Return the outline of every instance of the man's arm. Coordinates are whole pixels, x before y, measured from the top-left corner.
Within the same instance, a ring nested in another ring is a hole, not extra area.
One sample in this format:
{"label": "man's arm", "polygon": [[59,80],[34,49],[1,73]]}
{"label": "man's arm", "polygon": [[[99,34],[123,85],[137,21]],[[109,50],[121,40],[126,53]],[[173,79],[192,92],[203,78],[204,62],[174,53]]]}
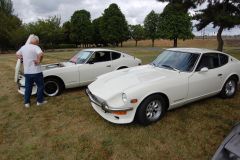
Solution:
{"label": "man's arm", "polygon": [[22,56],[21,49],[20,49],[16,52],[16,56],[18,59],[22,59],[23,57]]}

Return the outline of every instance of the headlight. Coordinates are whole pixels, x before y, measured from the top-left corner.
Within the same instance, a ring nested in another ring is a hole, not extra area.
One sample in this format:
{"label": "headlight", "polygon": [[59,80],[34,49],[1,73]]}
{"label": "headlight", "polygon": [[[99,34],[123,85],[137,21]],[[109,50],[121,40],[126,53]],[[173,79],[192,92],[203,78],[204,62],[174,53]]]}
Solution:
{"label": "headlight", "polygon": [[125,102],[126,104],[127,100],[127,95],[124,93],[122,93],[122,98],[123,102]]}

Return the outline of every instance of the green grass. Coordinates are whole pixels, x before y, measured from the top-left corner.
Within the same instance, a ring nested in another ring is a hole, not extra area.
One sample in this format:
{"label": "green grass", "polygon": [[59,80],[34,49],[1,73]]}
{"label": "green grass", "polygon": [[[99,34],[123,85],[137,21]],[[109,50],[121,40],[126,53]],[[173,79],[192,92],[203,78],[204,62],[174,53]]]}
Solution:
{"label": "green grass", "polygon": [[[4,55],[0,55],[0,86],[1,90],[0,95],[0,160],[24,159],[28,160],[37,159],[65,159],[69,160],[74,159],[117,159],[115,160],[128,159],[173,159],[178,160],[187,159],[210,159],[223,139],[228,133],[233,125],[240,120],[240,96],[239,92],[233,99],[222,99],[214,97],[190,104],[185,106],[168,112],[162,120],[154,124],[147,127],[143,127],[135,123],[124,125],[117,125],[109,123],[99,116],[92,108],[87,97],[84,92],[84,88],[79,88],[66,90],[62,95],[51,98],[47,98],[48,104],[42,107],[37,107],[34,103],[30,109],[23,108],[23,97],[17,93],[17,88],[13,80],[16,59],[14,55],[8,54]],[[157,56],[162,49],[160,48],[116,48],[115,49],[127,52],[137,57],[142,59],[144,63],[149,63]],[[64,52],[49,52],[45,54],[44,63],[58,62],[69,58],[77,51],[66,51]],[[225,50],[231,54],[240,59],[240,51],[230,47]],[[36,98],[32,96],[32,102],[35,102]]]}

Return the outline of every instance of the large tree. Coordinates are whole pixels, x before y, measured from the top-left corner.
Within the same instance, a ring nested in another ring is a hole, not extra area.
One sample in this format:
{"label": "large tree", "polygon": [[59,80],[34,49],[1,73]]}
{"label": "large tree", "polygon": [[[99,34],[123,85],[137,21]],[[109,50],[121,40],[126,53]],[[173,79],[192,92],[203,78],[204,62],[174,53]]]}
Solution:
{"label": "large tree", "polygon": [[220,1],[216,1],[212,2],[210,1],[206,9],[201,10],[197,13],[195,17],[199,22],[196,26],[197,30],[201,30],[211,23],[212,23],[214,28],[219,26],[217,35],[218,45],[217,50],[222,51],[224,43],[221,34],[222,36],[222,31],[225,29],[230,29],[236,26],[236,25],[240,25],[240,1],[238,0],[224,0]]}
{"label": "large tree", "polygon": [[16,16],[13,14],[13,10],[12,1],[10,0],[0,0],[0,53],[2,50],[6,50],[10,48],[17,48],[22,40],[23,39],[25,39],[26,34],[25,36],[24,28],[23,28],[21,20]]}
{"label": "large tree", "polygon": [[145,38],[145,34],[144,27],[139,24],[137,25],[129,25],[130,34],[131,38],[135,40],[135,46],[137,46],[138,42],[139,41],[144,39]]}
{"label": "large tree", "polygon": [[106,10],[105,8],[100,25],[100,33],[103,40],[110,44],[118,46],[119,43],[121,43],[129,38],[128,24],[124,15],[121,11],[117,4],[112,3]]}
{"label": "large tree", "polygon": [[100,26],[102,19],[102,17],[101,17],[94,19],[92,23],[93,25],[93,36],[92,38],[93,42],[96,46],[103,45],[104,45],[105,47],[106,43],[102,37],[102,36],[100,32]]}
{"label": "large tree", "polygon": [[154,47],[154,42],[156,38],[157,40],[158,36],[157,32],[159,15],[153,11],[151,11],[146,17],[144,21],[144,25],[146,37],[151,39],[152,41],[152,47]]}
{"label": "large tree", "polygon": [[194,36],[192,33],[192,25],[191,18],[188,13],[185,12],[181,10],[179,10],[172,5],[167,5],[164,10],[162,14],[159,17],[158,31],[159,37],[163,38],[164,39],[169,39],[174,41],[173,46],[176,47],[177,47],[177,40],[180,39],[184,39],[182,40],[193,38]]}
{"label": "large tree", "polygon": [[71,32],[70,36],[72,41],[76,43],[74,44],[82,44],[86,47],[90,42],[91,44],[92,39],[93,27],[92,29],[91,17],[90,12],[89,12],[85,10],[77,10],[79,11],[75,11],[71,18]]}

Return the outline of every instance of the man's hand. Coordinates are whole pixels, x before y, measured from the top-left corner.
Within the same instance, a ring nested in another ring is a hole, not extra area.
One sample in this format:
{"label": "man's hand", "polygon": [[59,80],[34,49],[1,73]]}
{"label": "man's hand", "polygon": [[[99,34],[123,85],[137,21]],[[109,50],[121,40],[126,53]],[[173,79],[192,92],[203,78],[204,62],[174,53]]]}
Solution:
{"label": "man's hand", "polygon": [[35,65],[39,65],[41,62],[43,58],[43,53],[41,53],[37,55],[37,58],[38,59],[34,60]]}
{"label": "man's hand", "polygon": [[18,59],[22,59],[23,58],[22,55],[16,54],[16,56]]}
{"label": "man's hand", "polygon": [[40,61],[38,60],[34,60],[35,65],[39,65],[40,63]]}

